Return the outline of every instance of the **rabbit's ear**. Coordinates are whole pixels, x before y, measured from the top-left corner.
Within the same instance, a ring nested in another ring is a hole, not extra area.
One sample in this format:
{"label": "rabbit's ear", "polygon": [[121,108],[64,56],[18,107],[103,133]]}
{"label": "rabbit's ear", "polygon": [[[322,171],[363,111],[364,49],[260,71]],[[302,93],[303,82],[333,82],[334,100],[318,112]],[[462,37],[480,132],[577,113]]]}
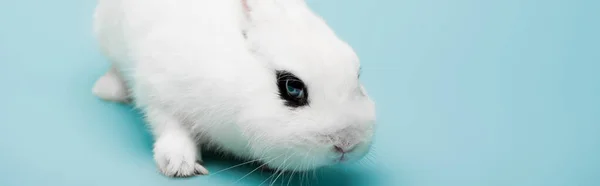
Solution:
{"label": "rabbit's ear", "polygon": [[246,11],[246,14],[249,10],[250,12],[250,8],[249,8],[247,0],[241,0],[243,9],[245,13]]}

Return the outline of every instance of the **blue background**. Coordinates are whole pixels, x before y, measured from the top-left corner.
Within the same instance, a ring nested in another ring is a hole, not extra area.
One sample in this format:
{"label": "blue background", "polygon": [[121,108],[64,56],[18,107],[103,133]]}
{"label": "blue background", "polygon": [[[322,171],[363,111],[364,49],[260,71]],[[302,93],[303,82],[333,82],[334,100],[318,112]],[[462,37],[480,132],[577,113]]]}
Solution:
{"label": "blue background", "polygon": [[[468,186],[599,186],[600,179],[600,1],[570,0],[501,0],[493,1],[471,0],[310,0],[309,4],[330,23],[340,36],[354,46],[363,63],[363,79],[368,91],[378,104],[378,132],[372,161],[365,164],[324,169],[317,173],[318,177],[309,182],[298,177],[292,184],[334,185]],[[59,185],[63,186],[176,185],[227,185],[239,180],[254,167],[242,167],[207,176],[175,180],[166,178],[157,173],[152,157],[150,137],[139,115],[129,107],[101,101],[90,93],[93,83],[108,67],[107,61],[99,52],[91,32],[92,15],[95,1],[73,0],[0,0],[0,186]],[[214,173],[239,162],[208,158],[207,166]],[[255,173],[239,181],[235,185],[258,185],[269,176],[264,173]]]}

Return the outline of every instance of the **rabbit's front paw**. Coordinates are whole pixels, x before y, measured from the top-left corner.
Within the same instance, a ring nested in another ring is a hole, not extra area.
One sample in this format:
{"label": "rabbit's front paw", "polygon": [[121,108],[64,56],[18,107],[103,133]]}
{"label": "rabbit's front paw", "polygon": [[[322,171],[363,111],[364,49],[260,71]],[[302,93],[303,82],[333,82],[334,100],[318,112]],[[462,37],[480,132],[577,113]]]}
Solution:
{"label": "rabbit's front paw", "polygon": [[171,177],[189,177],[197,175],[204,175],[208,174],[208,170],[201,165],[197,158],[197,150],[194,144],[187,139],[180,136],[171,135],[169,136],[162,136],[156,141],[154,149],[154,158],[162,174]]}

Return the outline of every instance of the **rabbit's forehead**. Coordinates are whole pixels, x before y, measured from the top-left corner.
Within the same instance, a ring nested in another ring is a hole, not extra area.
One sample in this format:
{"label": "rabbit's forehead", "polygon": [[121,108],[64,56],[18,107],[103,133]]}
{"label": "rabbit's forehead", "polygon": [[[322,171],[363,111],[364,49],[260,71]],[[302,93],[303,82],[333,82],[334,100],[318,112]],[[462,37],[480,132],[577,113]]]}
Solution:
{"label": "rabbit's forehead", "polygon": [[329,76],[336,75],[357,75],[360,64],[359,60],[353,49],[347,44],[336,38],[332,39],[331,37],[324,38],[318,37],[298,37],[290,41],[268,50],[275,53],[273,64],[276,63],[276,66],[281,66],[300,73],[307,75],[317,76],[322,75]]}
{"label": "rabbit's forehead", "polygon": [[250,38],[254,51],[267,61],[276,70],[284,70],[292,73],[298,77],[306,83],[309,89],[315,90],[325,86],[332,88],[338,88],[348,87],[344,84],[349,84],[356,85],[360,64],[358,57],[352,47],[339,38],[325,26],[307,27],[294,26],[290,27],[272,25],[262,30],[254,30]]}
{"label": "rabbit's forehead", "polygon": [[340,48],[326,48],[322,47],[304,48],[296,48],[296,50],[279,57],[274,62],[278,68],[282,68],[295,74],[305,81],[313,81],[325,83],[327,82],[332,83],[342,81],[346,81],[349,79],[356,79],[358,75],[360,66],[359,60],[351,50],[343,49],[341,45]]}

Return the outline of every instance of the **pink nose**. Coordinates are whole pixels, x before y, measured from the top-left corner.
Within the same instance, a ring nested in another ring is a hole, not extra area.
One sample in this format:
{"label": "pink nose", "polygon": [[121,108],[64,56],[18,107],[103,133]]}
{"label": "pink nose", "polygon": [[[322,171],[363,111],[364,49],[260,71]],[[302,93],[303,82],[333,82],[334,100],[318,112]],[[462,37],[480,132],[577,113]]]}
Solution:
{"label": "pink nose", "polygon": [[354,145],[350,146],[344,146],[338,145],[334,145],[334,150],[339,153],[347,153],[353,150],[355,146]]}

